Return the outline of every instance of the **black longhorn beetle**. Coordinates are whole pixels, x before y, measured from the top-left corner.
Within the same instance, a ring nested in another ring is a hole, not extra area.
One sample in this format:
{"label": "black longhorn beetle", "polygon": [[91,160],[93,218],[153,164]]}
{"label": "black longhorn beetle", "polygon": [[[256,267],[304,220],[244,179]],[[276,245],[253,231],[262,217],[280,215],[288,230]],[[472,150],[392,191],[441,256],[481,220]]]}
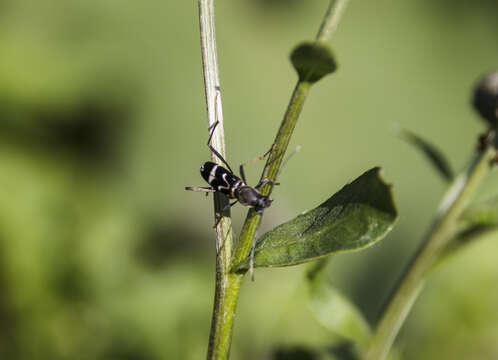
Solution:
{"label": "black longhorn beetle", "polygon": [[[204,180],[212,187],[186,187],[186,190],[205,192],[214,192],[218,191],[224,194],[231,199],[235,199],[235,201],[227,205],[223,210],[224,211],[239,202],[244,205],[254,209],[258,214],[262,214],[263,210],[271,205],[273,200],[257,191],[262,186],[269,183],[275,185],[279,184],[267,178],[261,179],[255,187],[248,186],[243,169],[244,164],[240,164],[240,177],[236,176],[226,161],[216,149],[211,145],[211,140],[219,121],[215,121],[207,145],[212,153],[222,161],[226,168],[211,161],[206,162],[200,167],[200,172]],[[251,161],[263,160],[273,149],[273,147],[262,156]]]}
{"label": "black longhorn beetle", "polygon": [[[240,165],[240,178],[236,176],[226,161],[216,149],[211,145],[211,140],[215,130],[219,122],[217,120],[213,125],[207,144],[210,150],[227,168],[210,161],[206,162],[201,166],[200,171],[202,176],[211,187],[186,187],[186,190],[194,191],[207,192],[206,193],[219,191],[235,201],[227,205],[222,211],[225,211],[238,202],[253,209],[261,216],[264,209],[270,206],[273,200],[267,196],[260,193],[257,189],[266,184],[279,185],[279,183],[267,178],[261,179],[257,185],[253,187],[247,185],[243,167],[246,164],[263,159],[274,150],[274,145],[263,155],[249,162]],[[254,281],[254,275],[253,271],[254,265],[254,256],[256,241],[256,236],[254,236],[251,247],[249,265],[251,279]],[[299,151],[300,147],[299,145],[295,151],[288,156],[284,161],[276,177],[278,178],[280,172],[292,155]],[[221,220],[221,215],[214,226],[215,228]]]}

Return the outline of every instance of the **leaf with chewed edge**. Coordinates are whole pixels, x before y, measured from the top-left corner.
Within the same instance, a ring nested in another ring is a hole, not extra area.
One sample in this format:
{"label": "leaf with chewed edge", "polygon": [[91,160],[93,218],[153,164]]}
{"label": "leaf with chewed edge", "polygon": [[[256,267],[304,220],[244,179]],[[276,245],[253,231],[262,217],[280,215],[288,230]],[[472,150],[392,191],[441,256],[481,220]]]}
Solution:
{"label": "leaf with chewed edge", "polygon": [[[369,170],[351,183],[346,185],[342,189],[316,208],[300,215],[288,222],[280,225],[266,233],[256,243],[254,262],[254,267],[271,267],[295,265],[317,259],[332,254],[347,251],[359,250],[372,245],[383,238],[391,229],[397,217],[397,213],[394,203],[390,185],[386,184],[380,176],[380,168],[376,167]],[[247,269],[249,261],[247,260],[239,266],[239,270]]]}

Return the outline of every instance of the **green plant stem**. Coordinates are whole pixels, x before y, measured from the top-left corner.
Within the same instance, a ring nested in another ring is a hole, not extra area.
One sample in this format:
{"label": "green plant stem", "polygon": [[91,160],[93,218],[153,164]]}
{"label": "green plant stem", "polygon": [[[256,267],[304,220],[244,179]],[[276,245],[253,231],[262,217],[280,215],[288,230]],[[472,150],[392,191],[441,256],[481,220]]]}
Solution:
{"label": "green plant stem", "polygon": [[[303,81],[298,81],[295,87],[282,122],[273,144],[273,149],[264,168],[261,178],[267,178],[271,180],[275,180],[280,170],[284,156],[289,144],[291,137],[307,96],[311,87],[310,83]],[[235,248],[232,264],[232,269],[234,269],[249,256],[253,240],[257,235],[257,230],[260,224],[262,216],[251,209],[248,213],[240,234],[239,240]],[[315,39],[324,42],[330,40],[335,32],[349,0],[331,0]],[[273,185],[267,184],[261,188],[261,193],[265,195],[270,195]]]}
{"label": "green plant stem", "polygon": [[[232,239],[233,235],[229,210],[222,212],[229,200],[221,193],[217,192],[214,195],[214,204],[216,227],[216,271],[215,294],[211,327],[207,355],[207,360],[223,358],[220,354],[228,354],[230,343],[230,337],[236,302],[230,294],[241,285],[229,275],[229,267],[232,254]],[[211,145],[225,158],[225,147],[219,75],[216,48],[214,16],[214,5],[213,0],[198,0],[202,61],[208,123],[209,128],[218,122],[217,128],[211,140]],[[211,160],[221,165],[221,161],[211,152]],[[216,220],[221,217],[220,222]]]}
{"label": "green plant stem", "polygon": [[[215,359],[229,359],[230,348],[231,344],[233,326],[238,298],[242,281],[242,277],[238,274],[217,271],[216,278],[216,283],[224,285],[220,287],[216,286],[215,303],[215,307],[213,313],[211,332],[209,343],[207,360]],[[218,279],[219,276],[223,278]]]}
{"label": "green plant stem", "polygon": [[459,217],[473,194],[491,168],[492,161],[496,155],[496,151],[492,145],[488,145],[485,150],[477,154],[466,170],[455,179],[443,199],[434,221],[419,250],[414,256],[390,298],[376,329],[365,359],[370,360],[380,360],[385,359],[394,340],[424,284],[426,276],[441,254],[444,249],[450,242],[457,229],[457,222]]}
{"label": "green plant stem", "polygon": [[[298,82],[291,97],[291,99],[273,145],[273,149],[265,166],[262,177],[266,177],[272,180],[275,180],[281,165],[282,161],[303,106],[311,85],[306,82]],[[262,217],[252,209],[248,213],[246,220],[242,228],[238,245],[235,250],[232,263],[234,268],[248,257],[251,248],[252,242]],[[268,183],[261,189],[261,193],[265,195],[269,195],[272,188]]]}
{"label": "green plant stem", "polygon": [[[243,227],[240,238],[233,256],[231,256],[232,236],[230,223],[223,218],[218,235],[220,245],[217,249],[217,263],[215,300],[207,359],[212,360],[227,360],[229,356],[232,333],[236,307],[244,274],[233,271],[235,265],[239,263],[249,255],[251,245],[261,219],[254,211],[250,210]],[[274,142],[274,146],[263,171],[264,176],[274,180],[278,174],[285,153],[298,118],[311,85],[307,82],[298,82],[295,88],[283,120]],[[199,0],[199,9],[201,28],[201,44],[204,34],[208,40],[207,49],[212,49],[215,65],[216,63],[216,49],[214,35],[214,19],[213,0]],[[334,9],[343,9],[347,0],[332,0],[325,16],[316,39],[324,42],[332,37],[342,12],[336,13]],[[260,189],[263,194],[270,195],[272,188],[269,184]],[[206,61],[203,50],[203,64],[206,65]],[[215,206],[218,211],[224,207]],[[232,266],[228,268],[230,257]],[[208,114],[209,112],[209,99],[208,101]],[[205,82],[207,78],[205,74]]]}
{"label": "green plant stem", "polygon": [[318,32],[316,38],[317,41],[329,41],[337,29],[339,23],[348,4],[349,0],[331,0],[330,3]]}

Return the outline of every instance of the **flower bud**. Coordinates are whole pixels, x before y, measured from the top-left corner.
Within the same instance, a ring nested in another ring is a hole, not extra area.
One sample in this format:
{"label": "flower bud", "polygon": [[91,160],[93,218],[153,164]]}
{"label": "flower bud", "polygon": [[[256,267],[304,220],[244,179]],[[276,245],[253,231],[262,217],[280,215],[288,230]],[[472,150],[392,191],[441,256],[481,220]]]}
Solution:
{"label": "flower bud", "polygon": [[291,54],[291,61],[298,74],[300,81],[312,83],[316,82],[326,75],[335,71],[337,67],[334,57],[329,47],[325,43],[315,42],[305,42],[296,47]]}
{"label": "flower bud", "polygon": [[493,127],[497,127],[498,123],[498,71],[495,71],[484,76],[477,84],[474,91],[473,106],[485,121],[486,121]]}

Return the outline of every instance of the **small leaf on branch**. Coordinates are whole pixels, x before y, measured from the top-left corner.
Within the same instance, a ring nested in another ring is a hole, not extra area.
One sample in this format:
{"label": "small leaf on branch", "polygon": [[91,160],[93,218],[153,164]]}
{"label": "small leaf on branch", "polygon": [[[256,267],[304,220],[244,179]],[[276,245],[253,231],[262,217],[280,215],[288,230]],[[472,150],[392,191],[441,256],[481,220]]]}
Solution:
{"label": "small leaf on branch", "polygon": [[[371,245],[383,238],[391,229],[397,216],[390,185],[386,184],[380,176],[380,168],[376,167],[366,172],[351,183],[345,186],[338,192],[315,209],[306,212],[266,233],[258,240],[255,251],[254,267],[270,267],[294,265],[317,259],[335,253],[362,249]],[[237,268],[242,271],[248,268],[248,259]]]}
{"label": "small leaf on branch", "polygon": [[331,50],[325,43],[319,42],[306,42],[297,46],[291,53],[291,61],[298,74],[300,81],[312,83],[316,82],[326,75],[335,71],[337,67],[334,57]]}
{"label": "small leaf on branch", "polygon": [[471,205],[463,212],[460,218],[460,221],[468,225],[479,225],[498,226],[498,197],[495,197],[484,202]]}
{"label": "small leaf on branch", "polygon": [[448,245],[440,256],[435,267],[437,267],[445,260],[458,253],[471,244],[498,230],[498,196],[487,201],[469,206],[462,214],[459,219],[460,229]]}
{"label": "small leaf on branch", "polygon": [[498,230],[498,226],[488,225],[476,225],[468,228],[459,232],[454,236],[452,240],[444,249],[442,253],[439,257],[437,261],[434,265],[432,269],[433,271],[437,269],[443,263],[447,260],[458,254],[470,245],[486,237],[490,234]]}
{"label": "small leaf on branch", "polygon": [[454,175],[450,165],[448,161],[441,151],[439,150],[433,145],[419,136],[405,129],[400,129],[400,136],[405,140],[413,145],[424,153],[439,173],[446,181],[450,181],[453,179]]}

